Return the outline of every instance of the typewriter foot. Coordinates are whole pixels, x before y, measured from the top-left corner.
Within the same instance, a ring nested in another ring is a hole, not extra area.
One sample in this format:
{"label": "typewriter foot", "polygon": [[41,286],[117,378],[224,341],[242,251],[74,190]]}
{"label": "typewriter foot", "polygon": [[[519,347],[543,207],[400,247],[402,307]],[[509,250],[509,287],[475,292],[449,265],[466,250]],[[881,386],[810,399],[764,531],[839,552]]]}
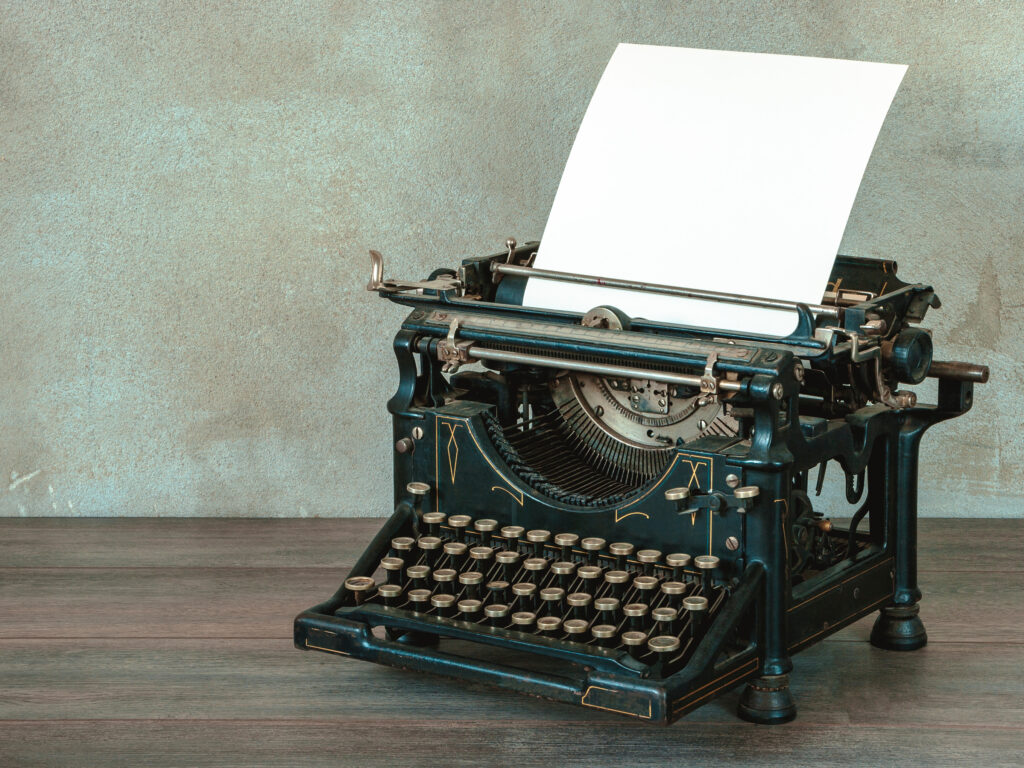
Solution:
{"label": "typewriter foot", "polygon": [[898,606],[889,606],[882,608],[872,630],[870,641],[872,645],[886,650],[905,651],[917,650],[927,644],[927,635],[922,621],[919,616],[919,604]]}
{"label": "typewriter foot", "polygon": [[737,713],[741,719],[758,724],[783,724],[796,718],[796,706],[790,691],[788,675],[762,676],[747,684],[741,696]]}

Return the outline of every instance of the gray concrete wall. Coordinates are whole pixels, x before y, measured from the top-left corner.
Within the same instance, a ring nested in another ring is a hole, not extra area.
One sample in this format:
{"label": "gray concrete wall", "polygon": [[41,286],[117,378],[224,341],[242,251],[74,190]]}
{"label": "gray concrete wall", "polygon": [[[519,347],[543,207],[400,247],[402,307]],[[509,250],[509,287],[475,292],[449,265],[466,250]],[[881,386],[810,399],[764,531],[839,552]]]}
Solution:
{"label": "gray concrete wall", "polygon": [[368,247],[385,252],[390,274],[417,277],[464,256],[494,251],[507,236],[539,237],[578,124],[607,59],[619,41],[900,62],[910,67],[877,145],[844,239],[844,253],[899,259],[903,278],[934,282],[946,305],[931,318],[941,357],[987,362],[994,372],[969,416],[935,429],[926,441],[922,513],[944,515],[1018,515],[1024,481],[1021,251],[1024,246],[1024,4],[1016,2],[485,2],[36,3],[3,1],[0,13],[0,515],[382,515],[389,510],[390,441],[385,403],[396,382],[389,345],[401,311],[365,292]]}

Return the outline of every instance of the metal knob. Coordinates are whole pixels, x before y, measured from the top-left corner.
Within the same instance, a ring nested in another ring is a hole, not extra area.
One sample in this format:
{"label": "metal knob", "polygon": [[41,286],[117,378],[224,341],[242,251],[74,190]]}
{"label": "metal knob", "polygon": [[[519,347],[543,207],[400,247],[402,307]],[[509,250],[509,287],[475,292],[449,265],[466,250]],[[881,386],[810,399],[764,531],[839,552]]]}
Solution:
{"label": "metal knob", "polygon": [[742,486],[734,490],[734,496],[738,499],[744,500],[756,498],[760,494],[760,489],[756,486]]}
{"label": "metal knob", "polygon": [[414,481],[415,482],[409,482],[406,487],[406,491],[411,495],[415,497],[422,497],[427,495],[430,493],[431,487],[426,483]]}
{"label": "metal knob", "polygon": [[676,487],[665,490],[664,495],[667,501],[679,501],[688,499],[690,496],[690,491],[688,487]]}

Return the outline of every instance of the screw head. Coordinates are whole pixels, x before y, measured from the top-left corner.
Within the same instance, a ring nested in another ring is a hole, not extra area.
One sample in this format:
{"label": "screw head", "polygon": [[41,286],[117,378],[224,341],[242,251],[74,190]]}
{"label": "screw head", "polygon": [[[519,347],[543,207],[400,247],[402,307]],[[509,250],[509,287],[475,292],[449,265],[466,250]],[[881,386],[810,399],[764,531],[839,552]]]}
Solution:
{"label": "screw head", "polygon": [[422,427],[417,426],[412,429],[411,435],[412,434],[412,439],[417,440],[422,439],[423,435],[424,435],[424,431]]}
{"label": "screw head", "polygon": [[739,485],[740,479],[736,474],[730,474],[726,476],[725,481],[726,485],[731,488],[735,488]]}
{"label": "screw head", "polygon": [[726,548],[731,551],[735,551],[739,548],[740,544],[739,540],[735,536],[731,536],[726,539],[725,544]]}

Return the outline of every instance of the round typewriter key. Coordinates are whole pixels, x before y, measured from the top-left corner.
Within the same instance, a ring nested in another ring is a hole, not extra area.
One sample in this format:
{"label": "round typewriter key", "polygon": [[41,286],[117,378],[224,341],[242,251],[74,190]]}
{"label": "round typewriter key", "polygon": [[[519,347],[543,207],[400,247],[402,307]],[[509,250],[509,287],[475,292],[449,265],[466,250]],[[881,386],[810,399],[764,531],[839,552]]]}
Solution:
{"label": "round typewriter key", "polygon": [[636,556],[638,561],[643,564],[643,573],[648,576],[653,574],[654,565],[659,561],[662,555],[660,551],[653,549],[645,549],[637,551]]}
{"label": "round typewriter key", "polygon": [[672,579],[675,581],[682,581],[684,578],[684,569],[690,565],[691,559],[690,555],[685,553],[673,553],[665,556],[666,565],[672,568]]}
{"label": "round typewriter key", "polygon": [[451,567],[460,571],[464,568],[467,560],[468,547],[465,543],[450,541],[444,544],[443,551],[448,557]]}
{"label": "round typewriter key", "polygon": [[427,580],[432,570],[427,565],[415,565],[407,568],[406,573],[407,577],[411,582],[413,589],[420,589],[428,587]]}
{"label": "round typewriter key", "polygon": [[576,563],[562,560],[551,563],[550,570],[557,575],[558,585],[567,590],[573,580],[574,574],[576,570]]}
{"label": "round typewriter key", "polygon": [[445,513],[435,512],[423,513],[422,520],[427,526],[428,534],[435,537],[439,535],[440,530],[440,526],[444,521],[446,517]]}
{"label": "round typewriter key", "polygon": [[623,570],[611,570],[604,574],[605,582],[610,585],[611,592],[612,596],[619,598],[623,596],[627,585],[631,578],[631,574]]}
{"label": "round typewriter key", "polygon": [[647,643],[648,635],[643,631],[625,631],[621,636],[621,641],[626,647],[631,656],[638,658],[642,655],[644,647]]}
{"label": "round typewriter key", "polygon": [[654,621],[655,630],[658,634],[665,635],[671,635],[675,634],[678,615],[678,611],[674,608],[663,606],[652,610],[651,616]]}
{"label": "round typewriter key", "polygon": [[702,591],[705,596],[710,595],[713,583],[713,571],[719,566],[719,558],[712,555],[704,555],[695,557],[692,563],[701,571],[702,583]]}
{"label": "round typewriter key", "polygon": [[569,635],[570,639],[577,640],[582,639],[580,636],[587,632],[588,624],[585,620],[577,619],[570,619],[563,622],[562,626],[565,633]]}
{"label": "round typewriter key", "polygon": [[409,482],[406,487],[407,492],[413,496],[420,497],[427,495],[430,491],[430,487],[427,483],[413,481],[415,482]]}
{"label": "round typewriter key", "polygon": [[537,629],[542,633],[549,636],[556,635],[561,626],[561,618],[554,616],[544,616],[536,619]]}
{"label": "round typewriter key", "polygon": [[480,600],[472,599],[465,599],[458,601],[457,606],[458,610],[466,620],[474,621],[479,619],[483,605]]}
{"label": "round typewriter key", "polygon": [[439,587],[439,592],[453,594],[454,583],[458,575],[456,569],[446,568],[444,569],[438,569],[433,572],[433,578]]}
{"label": "round typewriter key", "polygon": [[415,540],[410,537],[396,537],[391,540],[392,556],[396,556],[400,557],[410,552],[415,544]]}
{"label": "round typewriter key", "polygon": [[496,603],[485,606],[484,611],[490,622],[491,626],[503,626],[507,623],[507,619],[509,611],[509,606],[505,604]]}
{"label": "round typewriter key", "polygon": [[460,542],[465,540],[465,530],[472,523],[472,518],[467,515],[453,515],[448,518],[448,525],[453,531],[455,539]]}
{"label": "round typewriter key", "polygon": [[536,618],[534,613],[527,611],[520,611],[512,614],[511,620],[516,629],[523,631],[527,631],[534,625]]}
{"label": "round typewriter key", "polygon": [[638,630],[644,627],[645,619],[649,611],[649,606],[644,603],[630,603],[622,607],[623,614],[628,618],[631,629]]}
{"label": "round typewriter key", "polygon": [[509,583],[503,580],[492,580],[485,585],[488,592],[490,600],[495,603],[503,603],[508,599]]}
{"label": "round typewriter key", "polygon": [[450,594],[433,594],[430,600],[432,606],[437,609],[439,615],[445,617],[451,616],[456,602],[455,596]]}
{"label": "round typewriter key", "polygon": [[535,529],[526,532],[527,541],[532,544],[532,549],[533,557],[541,559],[544,555],[544,544],[550,539],[551,535],[549,531],[541,529]]}
{"label": "round typewriter key", "polygon": [[535,557],[529,558],[523,561],[523,567],[528,573],[528,578],[535,583],[539,584],[544,574],[548,567],[548,561],[542,558]]}
{"label": "round typewriter key", "polygon": [[520,606],[527,608],[531,611],[535,608],[535,597],[537,589],[536,585],[530,582],[520,582],[512,585],[512,592]]}
{"label": "round typewriter key", "polygon": [[495,553],[495,559],[501,566],[502,576],[505,581],[512,581],[516,572],[520,555],[514,551],[505,550]]}
{"label": "round typewriter key", "polygon": [[603,572],[600,567],[592,565],[587,565],[577,568],[577,575],[580,580],[582,589],[592,595],[595,594],[602,581]]}
{"label": "round typewriter key", "polygon": [[494,552],[492,548],[487,546],[476,546],[469,550],[469,558],[474,561],[474,567],[481,567],[485,568],[493,556]]}
{"label": "round typewriter key", "polygon": [[364,576],[354,576],[345,580],[344,585],[347,590],[353,593],[354,598],[357,605],[365,601],[370,595],[376,584],[372,578]]}
{"label": "round typewriter key", "polygon": [[386,572],[386,580],[388,584],[397,584],[401,582],[401,573],[405,566],[404,559],[397,557],[384,557],[380,562],[380,567]]}
{"label": "round typewriter key", "polygon": [[602,597],[594,600],[593,605],[595,610],[599,612],[600,621],[605,624],[616,624],[618,620],[618,615],[620,608],[620,602],[617,598],[611,597]]}
{"label": "round typewriter key", "polygon": [[483,581],[483,574],[477,571],[468,571],[461,573],[458,577],[459,583],[465,587],[465,596],[470,599],[479,599],[480,586]]}
{"label": "round typewriter key", "polygon": [[394,606],[398,604],[398,599],[402,592],[402,587],[397,584],[385,584],[378,587],[378,595],[382,598],[385,605],[390,606]]}
{"label": "round typewriter key", "polygon": [[666,500],[673,501],[678,501],[688,499],[690,495],[689,488],[679,487],[667,489],[664,493]]}
{"label": "round typewriter key", "polygon": [[678,650],[680,646],[680,642],[677,637],[669,635],[661,635],[651,638],[648,642],[648,648],[658,655],[659,661],[663,664],[668,662],[671,658],[672,654]]}
{"label": "round typewriter key", "polygon": [[497,529],[498,523],[495,519],[478,519],[474,523],[474,527],[479,536],[481,545],[486,546],[492,546],[491,541],[493,532]]}
{"label": "round typewriter key", "polygon": [[573,555],[572,548],[578,543],[580,538],[577,534],[571,533],[560,533],[555,535],[554,540],[555,545],[561,548],[561,558],[565,561],[570,561]]}
{"label": "round typewriter key", "polygon": [[661,591],[666,597],[668,605],[674,607],[678,608],[681,600],[687,589],[687,585],[679,581],[667,581],[662,583],[661,587]]}
{"label": "round typewriter key", "polygon": [[593,599],[590,594],[583,592],[574,592],[566,596],[566,604],[571,607],[574,618],[584,620],[589,618],[589,610]]}
{"label": "round typewriter key", "polygon": [[442,548],[442,541],[439,537],[433,536],[423,536],[418,539],[417,545],[424,554],[427,565],[431,567],[435,566]]}
{"label": "round typewriter key", "polygon": [[652,576],[637,576],[633,581],[633,585],[640,597],[649,602],[657,592],[659,585],[658,579]]}
{"label": "round typewriter key", "polygon": [[586,537],[580,542],[580,546],[586,553],[587,563],[591,565],[595,565],[597,561],[599,552],[604,549],[606,545],[606,540],[596,537]]}
{"label": "round typewriter key", "polygon": [[708,604],[707,598],[700,596],[690,596],[683,599],[683,608],[688,612],[690,619],[690,636],[697,639],[703,632],[704,625]]}
{"label": "round typewriter key", "polygon": [[524,533],[524,528],[520,526],[506,526],[501,528],[500,534],[506,541],[507,549],[513,552],[518,552],[519,542]]}
{"label": "round typewriter key", "polygon": [[430,589],[413,589],[407,593],[408,599],[414,611],[419,612],[425,611],[429,606],[431,595]]}
{"label": "round typewriter key", "polygon": [[614,640],[617,633],[617,629],[614,625],[608,624],[598,624],[591,627],[591,634],[597,640],[597,644],[603,647],[608,647],[614,644]]}
{"label": "round typewriter key", "polygon": [[565,590],[559,587],[549,587],[540,590],[539,594],[544,607],[542,612],[548,615],[556,615],[561,613],[561,603],[565,596]]}
{"label": "round typewriter key", "polygon": [[625,570],[628,557],[634,553],[635,548],[632,544],[624,542],[613,542],[608,547],[609,553],[616,557],[616,569],[621,570]]}

